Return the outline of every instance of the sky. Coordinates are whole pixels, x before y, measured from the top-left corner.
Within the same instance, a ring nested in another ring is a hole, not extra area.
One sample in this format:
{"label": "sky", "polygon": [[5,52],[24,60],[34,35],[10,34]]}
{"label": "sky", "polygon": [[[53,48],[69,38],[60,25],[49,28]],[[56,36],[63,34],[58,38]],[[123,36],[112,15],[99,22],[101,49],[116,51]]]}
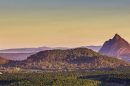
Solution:
{"label": "sky", "polygon": [[76,47],[80,46],[97,45],[101,45],[115,34],[118,33],[128,41],[130,42],[130,0],[0,0],[0,49],[10,48],[27,47],[39,47],[43,46],[56,47]]}

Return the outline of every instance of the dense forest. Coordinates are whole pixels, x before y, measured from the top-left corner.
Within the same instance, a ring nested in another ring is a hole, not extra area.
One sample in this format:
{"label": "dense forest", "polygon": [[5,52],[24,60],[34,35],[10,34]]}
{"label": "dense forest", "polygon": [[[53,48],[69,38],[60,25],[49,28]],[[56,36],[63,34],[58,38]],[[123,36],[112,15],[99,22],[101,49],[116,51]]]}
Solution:
{"label": "dense forest", "polygon": [[8,74],[4,74],[0,75],[0,86],[130,86],[130,70],[117,70],[101,71],[96,71],[92,70],[94,71],[82,72],[51,72],[35,73],[18,73]]}

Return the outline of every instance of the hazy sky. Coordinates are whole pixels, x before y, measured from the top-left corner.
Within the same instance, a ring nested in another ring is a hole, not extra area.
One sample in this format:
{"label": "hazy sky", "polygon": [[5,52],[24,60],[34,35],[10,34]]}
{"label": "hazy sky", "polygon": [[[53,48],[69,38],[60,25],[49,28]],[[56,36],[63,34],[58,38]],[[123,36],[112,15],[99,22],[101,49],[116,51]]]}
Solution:
{"label": "hazy sky", "polygon": [[73,47],[78,46],[95,45],[99,45],[103,44],[104,41],[111,37],[116,33],[118,33],[130,42],[130,0],[0,0],[0,48],[25,47],[30,47],[49,46],[53,47],[57,46],[61,46],[66,47],[64,46]]}

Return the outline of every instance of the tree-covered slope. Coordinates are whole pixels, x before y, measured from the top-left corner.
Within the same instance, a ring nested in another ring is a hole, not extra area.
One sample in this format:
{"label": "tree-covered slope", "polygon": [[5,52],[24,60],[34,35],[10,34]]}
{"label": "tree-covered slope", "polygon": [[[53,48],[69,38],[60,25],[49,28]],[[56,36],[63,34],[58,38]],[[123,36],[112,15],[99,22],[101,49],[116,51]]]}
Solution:
{"label": "tree-covered slope", "polygon": [[94,69],[103,68],[113,68],[125,66],[129,66],[130,64],[127,62],[114,58],[106,56],[100,55],[100,54],[93,51],[89,49],[85,48],[76,48],[76,49],[60,50],[52,50],[42,51],[33,55],[29,57],[28,58],[28,59],[23,61],[22,63],[21,61],[22,67],[31,68],[49,69],[91,69],[96,68]]}

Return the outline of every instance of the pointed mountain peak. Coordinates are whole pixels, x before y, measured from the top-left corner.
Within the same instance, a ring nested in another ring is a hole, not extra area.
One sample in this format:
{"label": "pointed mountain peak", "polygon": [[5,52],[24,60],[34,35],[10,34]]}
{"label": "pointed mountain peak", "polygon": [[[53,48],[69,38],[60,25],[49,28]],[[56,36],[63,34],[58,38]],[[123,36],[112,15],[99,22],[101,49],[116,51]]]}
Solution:
{"label": "pointed mountain peak", "polygon": [[116,35],[111,39],[105,42],[103,46],[100,50],[99,52],[106,55],[115,56],[116,57],[117,56],[121,56],[127,54],[129,54],[130,52],[130,44],[123,38],[119,35],[118,34],[114,34]]}
{"label": "pointed mountain peak", "polygon": [[118,40],[123,38],[119,35],[118,34],[114,34],[116,35],[112,38]]}
{"label": "pointed mountain peak", "polygon": [[120,37],[120,35],[116,33],[115,36]]}

